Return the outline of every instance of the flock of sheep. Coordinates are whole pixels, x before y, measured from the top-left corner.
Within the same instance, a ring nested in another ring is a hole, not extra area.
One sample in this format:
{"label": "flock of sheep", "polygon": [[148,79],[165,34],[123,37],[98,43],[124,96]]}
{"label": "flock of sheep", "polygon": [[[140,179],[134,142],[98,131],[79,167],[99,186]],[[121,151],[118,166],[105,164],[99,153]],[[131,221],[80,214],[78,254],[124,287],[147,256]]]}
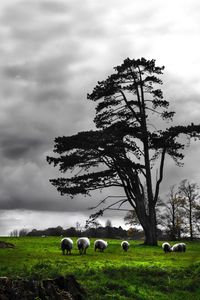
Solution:
{"label": "flock of sheep", "polygon": [[178,243],[172,246],[168,243],[166,242],[162,244],[163,251],[166,253],[171,252],[185,252],[186,250],[186,244],[184,243]]}
{"label": "flock of sheep", "polygon": [[[185,252],[186,250],[186,245],[183,243],[179,243],[172,246],[168,243],[166,243],[166,242],[162,244],[162,247],[165,253],[172,252]],[[77,246],[80,254],[86,254],[87,249],[90,245],[90,240],[86,237],[82,237],[77,239]],[[65,252],[67,254],[71,254],[71,251],[73,247],[73,240],[70,238],[63,238],[61,241],[61,249],[64,256]],[[99,239],[94,242],[94,251],[99,250],[102,252],[108,247],[108,243],[101,239]],[[128,251],[130,244],[126,241],[122,241],[121,243],[121,247],[124,251]]]}
{"label": "flock of sheep", "polygon": [[[82,237],[77,240],[77,246],[80,254],[86,254],[86,251],[87,249],[90,245],[90,240],[86,237]],[[66,250],[66,254],[71,254],[71,251],[73,247],[73,243],[72,239],[68,238],[63,238],[61,241],[61,249],[64,255]],[[99,250],[102,252],[107,248],[108,244],[107,242],[101,239],[99,239],[94,242],[94,248],[96,252],[97,248]],[[129,243],[127,241],[123,241],[121,244],[122,249],[125,251],[127,251],[129,247]]]}

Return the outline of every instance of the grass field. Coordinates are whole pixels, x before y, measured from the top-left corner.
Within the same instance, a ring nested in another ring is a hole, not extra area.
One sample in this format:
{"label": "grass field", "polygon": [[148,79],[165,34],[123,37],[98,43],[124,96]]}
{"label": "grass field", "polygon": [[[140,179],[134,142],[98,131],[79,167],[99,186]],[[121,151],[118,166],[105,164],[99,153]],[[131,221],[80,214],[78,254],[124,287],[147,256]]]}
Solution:
{"label": "grass field", "polygon": [[60,237],[50,237],[40,238],[36,237],[8,238],[0,238],[0,240],[16,244],[16,249],[0,249],[0,276],[19,277],[28,277],[37,279],[50,278],[54,277],[60,274],[74,274],[76,278],[85,288],[88,295],[87,299],[93,300],[108,299],[118,300],[133,299],[157,299],[159,300],[170,299],[200,300],[200,242],[187,242],[187,249],[186,253],[174,253],[164,254],[161,247],[153,247],[143,246],[137,241],[130,241],[131,246],[127,254],[121,250],[120,245],[121,241],[117,240],[108,240],[109,245],[104,253],[94,251],[93,245],[94,239],[91,239],[91,245],[86,255],[79,255],[78,251],[75,244],[72,254],[63,256],[60,249]]}

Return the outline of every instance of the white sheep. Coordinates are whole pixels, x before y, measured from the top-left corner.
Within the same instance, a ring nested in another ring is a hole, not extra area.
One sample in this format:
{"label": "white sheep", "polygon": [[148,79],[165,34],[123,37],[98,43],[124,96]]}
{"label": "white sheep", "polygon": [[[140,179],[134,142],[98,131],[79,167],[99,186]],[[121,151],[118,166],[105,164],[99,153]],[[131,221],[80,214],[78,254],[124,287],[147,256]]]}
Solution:
{"label": "white sheep", "polygon": [[86,249],[90,246],[90,242],[88,238],[86,237],[82,237],[78,239],[77,242],[77,246],[80,254],[86,254]]}
{"label": "white sheep", "polygon": [[127,251],[129,248],[130,244],[126,241],[122,241],[121,246],[123,250],[127,252]]}
{"label": "white sheep", "polygon": [[98,240],[97,239],[94,243],[95,252],[97,248],[98,249],[102,252],[107,248],[108,244],[107,242],[101,239]]}
{"label": "white sheep", "polygon": [[186,245],[183,243],[178,243],[174,245],[173,244],[172,251],[175,252],[185,252],[186,250]]}
{"label": "white sheep", "polygon": [[162,249],[163,249],[165,253],[172,252],[172,248],[170,244],[166,242],[162,244]]}
{"label": "white sheep", "polygon": [[180,252],[186,252],[186,244],[184,243],[180,243],[180,244],[182,247],[182,251]]}
{"label": "white sheep", "polygon": [[64,256],[65,252],[66,249],[66,254],[69,254],[67,253],[71,254],[71,251],[73,247],[73,243],[72,239],[68,238],[63,238],[61,241],[61,248]]}

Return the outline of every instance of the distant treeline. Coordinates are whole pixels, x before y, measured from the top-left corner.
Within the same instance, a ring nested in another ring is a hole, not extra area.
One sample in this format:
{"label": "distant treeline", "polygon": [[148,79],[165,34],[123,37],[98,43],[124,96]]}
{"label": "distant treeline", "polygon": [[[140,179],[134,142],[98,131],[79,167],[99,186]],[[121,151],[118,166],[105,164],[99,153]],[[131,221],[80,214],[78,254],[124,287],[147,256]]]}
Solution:
{"label": "distant treeline", "polygon": [[33,229],[25,235],[30,236],[59,236],[76,237],[85,236],[89,237],[108,238],[127,238],[128,236],[128,232],[121,227],[112,227],[108,226],[95,228],[90,228],[83,230],[76,229],[75,227],[71,227],[67,229],[63,229],[61,226],[57,226],[59,227],[44,229],[46,230],[41,230]]}
{"label": "distant treeline", "polygon": [[[60,226],[49,228],[43,230],[39,230],[35,229],[29,231],[25,229],[19,230],[13,230],[10,234],[10,236],[38,236],[36,237],[43,236],[54,236],[77,237],[86,236],[90,238],[105,238],[126,239],[143,240],[144,238],[144,234],[142,230],[135,228],[130,228],[127,230],[123,229],[121,226],[117,227],[109,226],[100,226],[96,228],[95,227],[91,227],[86,229],[78,229],[74,227],[69,227],[71,228],[64,229]],[[160,240],[165,239],[167,238],[161,230],[158,230],[158,237]]]}

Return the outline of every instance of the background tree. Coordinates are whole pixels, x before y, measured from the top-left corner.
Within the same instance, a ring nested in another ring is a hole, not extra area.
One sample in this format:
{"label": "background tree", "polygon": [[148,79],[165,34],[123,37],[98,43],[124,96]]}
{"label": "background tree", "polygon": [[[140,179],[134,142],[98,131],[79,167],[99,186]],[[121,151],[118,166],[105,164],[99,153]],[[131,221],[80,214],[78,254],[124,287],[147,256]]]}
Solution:
{"label": "background tree", "polygon": [[81,231],[81,225],[77,220],[76,225],[76,231]]}
{"label": "background tree", "polygon": [[112,223],[110,219],[108,219],[105,224],[106,227],[112,227]]}
{"label": "background tree", "polygon": [[[113,197],[113,202],[97,212],[92,218],[102,215],[105,210],[114,206],[120,209],[123,204],[128,202],[131,209],[135,210],[136,214],[145,234],[145,244],[152,245],[157,245],[157,234],[156,205],[163,176],[164,163],[166,154],[170,155],[178,165],[183,156],[184,144],[178,141],[178,137],[182,134],[194,137],[200,130],[200,125],[177,126],[161,130],[155,129],[159,125],[158,117],[167,121],[172,120],[174,112],[168,110],[169,102],[163,99],[163,93],[158,87],[162,82],[159,77],[164,69],[155,65],[155,60],[147,60],[143,58],[135,60],[127,58],[121,65],[114,68],[115,72],[104,81],[98,82],[92,93],[88,95],[88,99],[96,102],[96,115],[94,119],[97,129],[96,131],[81,132],[73,136],[56,138],[54,151],[59,157],[47,157],[47,161],[55,166],[59,165],[60,171],[70,176],[50,180],[60,193],[72,196],[79,194],[87,195],[92,191],[112,187],[118,187],[123,189],[125,196],[117,199]],[[158,175],[153,186],[154,167],[158,168]],[[144,186],[146,186],[147,192],[146,198]],[[74,173],[66,172],[73,169]],[[101,203],[105,203],[105,198]]]}
{"label": "background tree", "polygon": [[105,223],[106,237],[109,238],[114,238],[115,234],[113,230],[112,223],[110,219],[108,219]]}
{"label": "background tree", "polygon": [[200,205],[199,203],[196,207],[196,209],[194,215],[194,221],[196,225],[197,235],[198,239],[200,236]]}
{"label": "background tree", "polygon": [[185,201],[179,194],[178,190],[175,186],[175,185],[170,187],[170,191],[168,195],[167,201],[162,202],[161,208],[159,214],[160,225],[167,229],[166,230],[167,234],[168,234],[170,239],[173,240],[180,239],[181,237],[181,233],[184,232],[185,228],[185,220],[184,205]]}
{"label": "background tree", "polygon": [[92,222],[88,222],[88,220],[86,220],[86,225],[85,226],[86,230],[88,228],[94,228],[96,229],[102,226],[101,225],[98,221],[99,220],[95,220]]}
{"label": "background tree", "polygon": [[124,218],[125,224],[125,225],[136,226],[140,225],[140,222],[139,221],[136,213],[135,210],[130,210],[132,211],[128,211],[125,216]]}
{"label": "background tree", "polygon": [[18,237],[19,233],[17,229],[15,229],[11,231],[10,234],[11,237]]}
{"label": "background tree", "polygon": [[199,188],[197,184],[198,183],[192,183],[188,181],[190,180],[185,179],[181,181],[181,182],[179,185],[179,191],[180,195],[184,198],[184,207],[188,221],[189,232],[190,236],[190,240],[192,241],[194,237],[194,230],[196,227],[195,222],[194,222],[198,213],[197,214],[199,203],[199,191],[198,193]]}
{"label": "background tree", "polygon": [[20,236],[18,237],[23,237],[27,235],[29,231],[29,230],[25,228],[21,228],[23,229],[20,229],[18,235]]}

